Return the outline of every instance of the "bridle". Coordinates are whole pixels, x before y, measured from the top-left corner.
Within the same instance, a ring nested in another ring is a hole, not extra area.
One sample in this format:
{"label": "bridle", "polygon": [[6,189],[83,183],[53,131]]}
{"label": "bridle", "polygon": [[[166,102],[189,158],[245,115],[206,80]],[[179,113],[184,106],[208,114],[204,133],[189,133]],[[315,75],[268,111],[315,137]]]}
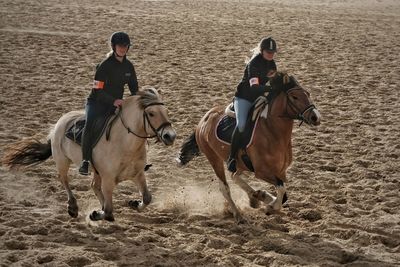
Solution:
{"label": "bridle", "polygon": [[118,116],[119,116],[124,127],[128,132],[128,134],[132,134],[140,138],[146,139],[150,138],[154,138],[157,137],[159,141],[160,140],[166,127],[171,126],[171,123],[168,121],[163,123],[157,128],[155,128],[152,124],[146,111],[146,110],[149,106],[160,105],[164,105],[164,103],[160,102],[154,102],[147,105],[143,108],[143,128],[147,135],[148,134],[146,130],[146,121],[154,133],[154,135],[152,135],[142,136],[136,133],[129,128],[124,121],[123,117],[122,106],[119,107],[119,109]]}
{"label": "bridle", "polygon": [[[306,119],[304,115],[308,111],[316,108],[314,104],[311,104],[308,106],[302,111],[290,100],[289,96],[289,92],[293,90],[302,90],[302,88],[298,85],[294,87],[290,89],[289,89],[285,92],[286,94],[287,99],[286,112],[288,118],[295,120],[299,120],[301,121],[300,126],[304,121],[307,123],[309,123]],[[288,111],[288,107],[296,114],[295,117],[290,116]]]}

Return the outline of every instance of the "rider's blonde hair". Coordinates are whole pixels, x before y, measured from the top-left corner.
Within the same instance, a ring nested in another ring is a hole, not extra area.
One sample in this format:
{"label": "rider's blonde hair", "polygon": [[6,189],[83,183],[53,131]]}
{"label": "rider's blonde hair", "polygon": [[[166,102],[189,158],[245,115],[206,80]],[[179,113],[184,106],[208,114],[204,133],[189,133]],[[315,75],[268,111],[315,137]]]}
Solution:
{"label": "rider's blonde hair", "polygon": [[255,57],[261,53],[261,40],[257,45],[257,46],[251,49],[250,48],[251,55],[252,53],[251,57],[246,57],[245,62],[247,64]]}

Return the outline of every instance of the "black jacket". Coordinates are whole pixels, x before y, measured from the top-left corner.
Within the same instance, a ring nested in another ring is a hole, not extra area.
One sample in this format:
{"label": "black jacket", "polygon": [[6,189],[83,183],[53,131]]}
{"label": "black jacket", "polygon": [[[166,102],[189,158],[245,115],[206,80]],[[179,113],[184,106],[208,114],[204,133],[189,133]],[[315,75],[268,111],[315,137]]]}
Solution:
{"label": "black jacket", "polygon": [[123,98],[124,88],[125,84],[128,84],[129,89],[132,95],[136,94],[138,90],[138,85],[136,73],[133,65],[125,56],[122,62],[119,62],[115,57],[113,53],[111,56],[107,58],[96,67],[96,71],[94,81],[93,88],[88,98],[89,101],[93,99],[96,103],[101,102],[104,104],[112,106],[115,100]]}
{"label": "black jacket", "polygon": [[[270,61],[265,60],[261,54],[256,55],[246,66],[242,80],[238,85],[235,95],[237,97],[245,99],[253,103],[258,97],[262,95],[270,89],[266,84],[269,80],[267,73],[272,70],[277,70],[277,68],[274,60]],[[250,80],[254,78],[258,78],[258,84],[254,84],[250,87]]]}

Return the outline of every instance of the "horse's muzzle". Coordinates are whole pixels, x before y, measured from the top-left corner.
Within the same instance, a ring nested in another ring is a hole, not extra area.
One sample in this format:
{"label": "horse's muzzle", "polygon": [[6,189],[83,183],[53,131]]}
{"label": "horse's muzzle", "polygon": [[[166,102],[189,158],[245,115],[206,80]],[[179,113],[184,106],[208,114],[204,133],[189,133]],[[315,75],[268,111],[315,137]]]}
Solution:
{"label": "horse's muzzle", "polygon": [[316,108],[313,108],[310,112],[309,116],[308,117],[308,121],[310,125],[316,126],[320,125],[321,121],[321,116],[319,112]]}
{"label": "horse's muzzle", "polygon": [[173,129],[172,127],[166,127],[168,128],[164,129],[160,135],[160,138],[163,143],[168,146],[173,144],[176,138],[176,133]]}

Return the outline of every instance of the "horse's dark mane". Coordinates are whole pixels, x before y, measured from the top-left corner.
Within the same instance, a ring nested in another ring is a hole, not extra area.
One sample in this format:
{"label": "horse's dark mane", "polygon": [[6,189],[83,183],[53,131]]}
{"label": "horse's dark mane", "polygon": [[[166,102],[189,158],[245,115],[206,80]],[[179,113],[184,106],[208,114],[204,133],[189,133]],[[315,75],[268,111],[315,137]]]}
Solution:
{"label": "horse's dark mane", "polygon": [[271,79],[270,83],[273,89],[273,90],[287,92],[288,90],[293,88],[297,86],[301,87],[300,86],[296,79],[291,75],[289,75],[285,72],[277,72],[274,78]]}
{"label": "horse's dark mane", "polygon": [[148,88],[146,89],[137,93],[140,96],[139,101],[140,107],[143,109],[148,106],[154,103],[161,102],[159,95],[156,89],[152,88]]}

